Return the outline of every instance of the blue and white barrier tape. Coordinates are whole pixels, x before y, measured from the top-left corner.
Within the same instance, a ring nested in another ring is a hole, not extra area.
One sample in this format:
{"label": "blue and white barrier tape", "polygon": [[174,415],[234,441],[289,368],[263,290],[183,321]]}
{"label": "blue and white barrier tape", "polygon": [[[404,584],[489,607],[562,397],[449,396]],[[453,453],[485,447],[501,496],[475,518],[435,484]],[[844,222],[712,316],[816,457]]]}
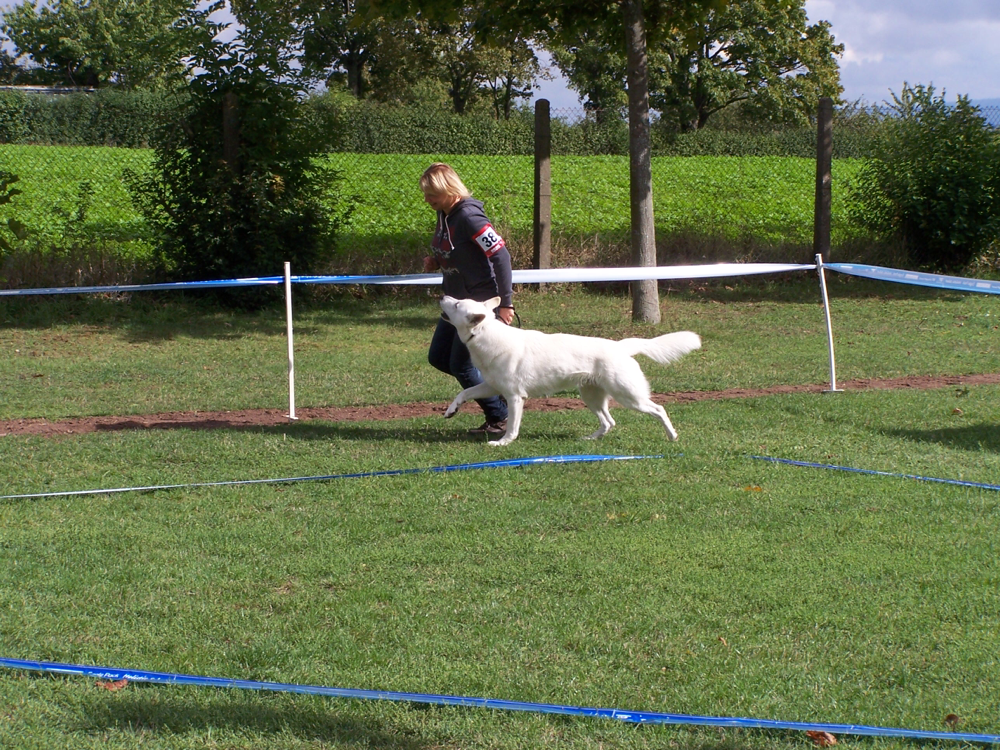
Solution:
{"label": "blue and white barrier tape", "polygon": [[880,476],[946,484],[987,490],[1000,491],[1000,485],[950,479],[864,469],[828,464],[824,464],[763,456],[751,455],[749,458],[768,462],[803,467],[842,471],[861,474]]}
{"label": "blue and white barrier tape", "polygon": [[[607,268],[573,268],[516,270],[512,272],[512,282],[516,284],[614,282],[641,280],[669,280],[698,279],[815,270],[816,266],[809,264],[747,263],[720,263],[703,265]],[[392,276],[296,276],[291,279],[296,283],[331,284],[362,284],[433,285],[440,284],[442,280],[441,273]]]}
{"label": "blue and white barrier tape", "polygon": [[[663,280],[695,279],[790,272],[816,269],[816,265],[763,263],[722,263],[702,265],[610,268],[572,268],[513,271],[513,284],[628,281],[652,279]],[[77,294],[189,289],[193,290],[224,287],[275,285],[283,283],[284,276],[275,276],[213,281],[186,282],[140,285],[73,287],[29,289],[0,290],[0,296],[22,296],[46,294]],[[365,275],[291,276],[291,282],[301,284],[375,285],[439,285],[443,281],[440,273],[401,275]]]}
{"label": "blue and white barrier tape", "polygon": [[177,282],[136,285],[117,285],[24,289],[0,290],[0,296],[19,296],[69,294],[120,293],[138,291],[151,291],[164,290],[169,291],[192,290],[229,287],[247,287],[269,285],[277,285],[283,283],[283,277],[256,277],[239,279],[187,282]]}
{"label": "blue and white barrier tape", "polygon": [[991,294],[1000,294],[1000,282],[917,272],[860,264],[826,263],[823,268],[849,275],[885,281],[965,292],[971,292]]}
{"label": "blue and white barrier tape", "polygon": [[915,730],[859,725],[704,716],[560,705],[484,698],[374,690],[338,688],[199,676],[169,673],[0,658],[0,667],[14,669],[87,677],[103,680],[136,682],[296,693],[348,699],[378,700],[563,715],[590,718],[610,719],[637,724],[687,725],[772,730],[815,731],[842,734],[1000,744],[1000,735]]}
{"label": "blue and white barrier tape", "polygon": [[[816,270],[816,264],[742,263],[721,263],[700,265],[610,268],[568,268],[513,271],[513,284],[621,282],[640,280],[686,280],[807,271]],[[1000,282],[924,273],[859,264],[828,263],[824,268],[845,274],[887,281],[966,292],[1000,294]],[[173,290],[194,290],[229,287],[274,286],[283,283],[283,276],[274,276],[223,280],[133,285],[119,285],[0,290],[0,296],[112,293]],[[443,281],[440,273],[385,275],[292,276],[290,282],[298,284],[358,285],[438,285]]]}
{"label": "blue and white barrier tape", "polygon": [[508,468],[547,464],[585,463],[662,458],[662,455],[553,455],[444,466],[389,470],[344,474],[263,479],[239,480],[97,489],[36,493],[0,496],[0,500],[17,500],[105,494],[114,494],[163,490],[268,484],[276,484],[409,475],[421,473],[437,473],[492,468]]}

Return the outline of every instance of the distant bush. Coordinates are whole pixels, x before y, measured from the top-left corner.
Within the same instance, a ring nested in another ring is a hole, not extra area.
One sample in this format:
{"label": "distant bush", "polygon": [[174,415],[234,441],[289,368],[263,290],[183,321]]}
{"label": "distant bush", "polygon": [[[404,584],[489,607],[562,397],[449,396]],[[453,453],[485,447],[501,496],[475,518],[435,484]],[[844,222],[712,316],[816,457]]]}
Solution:
{"label": "distant bush", "polygon": [[177,108],[178,99],[159,92],[102,89],[97,91],[52,95],[26,93],[19,91],[0,91],[0,143],[22,144],[145,147],[151,143],[157,125]]}
{"label": "distant bush", "polygon": [[[430,107],[389,105],[355,99],[346,93],[332,92],[310,98],[306,103],[313,125],[330,137],[330,151],[352,153],[410,154],[525,155],[534,154],[534,112],[529,108],[516,110],[509,120],[498,120],[485,114],[460,115]],[[811,158],[816,154],[816,128],[725,125],[684,133],[674,131],[665,123],[653,123],[651,134],[653,153],[658,156],[789,156]],[[556,116],[551,123],[553,156],[628,155],[628,125],[621,117],[568,119]],[[834,143],[834,158],[853,158],[868,154],[880,123],[853,114],[838,121]]]}
{"label": "distant bush", "polygon": [[874,152],[850,184],[855,220],[877,234],[902,241],[914,265],[952,271],[963,268],[1000,236],[1000,138],[965,96],[951,106],[930,87],[905,87],[894,103],[895,112],[884,120]]}
{"label": "distant bush", "polygon": [[158,131],[152,173],[130,172],[126,178],[133,196],[149,223],[157,229],[163,270],[178,281],[280,274],[283,261],[290,261],[300,274],[315,273],[319,259],[332,247],[341,209],[335,194],[337,176],[318,159],[325,137],[311,128],[284,57],[274,54],[267,17],[230,43],[215,38],[209,25],[191,63],[202,72],[190,80],[181,117]]}
{"label": "distant bush", "polygon": [[460,115],[431,107],[389,105],[355,99],[347,94],[337,92],[311,97],[306,103],[313,121],[327,136],[330,151],[358,153],[431,153],[508,155],[533,153],[533,113],[517,110],[508,121],[480,115]]}

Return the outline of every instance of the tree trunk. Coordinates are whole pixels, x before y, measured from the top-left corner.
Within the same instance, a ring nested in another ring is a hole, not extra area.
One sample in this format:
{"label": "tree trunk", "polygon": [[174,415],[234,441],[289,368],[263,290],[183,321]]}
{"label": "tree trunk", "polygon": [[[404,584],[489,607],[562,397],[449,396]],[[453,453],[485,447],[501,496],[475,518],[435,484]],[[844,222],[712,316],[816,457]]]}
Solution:
{"label": "tree trunk", "polygon": [[343,64],[347,74],[347,85],[348,89],[356,98],[360,99],[364,93],[362,90],[362,63],[357,59],[352,56]]}
{"label": "tree trunk", "polygon": [[[630,198],[632,266],[656,266],[656,250],[651,181],[651,155],[648,86],[648,69],[642,0],[622,0],[626,33],[629,133]],[[656,324],[660,322],[658,290],[656,279],[631,282],[633,305],[632,321]]]}
{"label": "tree trunk", "polygon": [[239,176],[241,172],[239,157],[240,153],[240,135],[238,101],[236,94],[230,91],[224,94],[222,106],[223,140],[223,159],[231,173],[235,176]]}

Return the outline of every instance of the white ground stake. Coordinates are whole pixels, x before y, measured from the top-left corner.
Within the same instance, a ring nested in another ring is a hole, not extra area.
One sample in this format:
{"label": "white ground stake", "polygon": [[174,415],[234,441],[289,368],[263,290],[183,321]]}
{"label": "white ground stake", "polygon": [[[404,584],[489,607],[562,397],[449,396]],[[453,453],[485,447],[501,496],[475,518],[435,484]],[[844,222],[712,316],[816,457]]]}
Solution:
{"label": "white ground stake", "polygon": [[843,392],[836,387],[836,371],[832,328],[829,303],[825,278],[825,273],[821,254],[816,254],[816,267],[819,277],[823,304],[828,338],[828,343],[830,370],[830,388],[827,392]]}
{"label": "white ground stake", "polygon": [[291,286],[290,263],[284,262],[284,278],[286,305],[287,343],[289,394],[289,410],[288,419],[297,420],[295,409],[294,353],[293,344],[293,331]]}

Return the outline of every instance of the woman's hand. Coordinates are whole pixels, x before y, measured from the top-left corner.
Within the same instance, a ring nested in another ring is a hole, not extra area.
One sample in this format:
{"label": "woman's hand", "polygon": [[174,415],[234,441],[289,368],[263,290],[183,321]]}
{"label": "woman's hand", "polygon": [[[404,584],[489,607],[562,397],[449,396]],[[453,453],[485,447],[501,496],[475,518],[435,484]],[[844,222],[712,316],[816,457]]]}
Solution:
{"label": "woman's hand", "polygon": [[437,260],[434,256],[426,256],[423,261],[423,265],[424,271],[428,273],[436,271],[440,268],[439,264]]}
{"label": "woman's hand", "polygon": [[510,307],[499,307],[497,311],[498,318],[506,324],[510,326],[514,318],[514,308]]}

